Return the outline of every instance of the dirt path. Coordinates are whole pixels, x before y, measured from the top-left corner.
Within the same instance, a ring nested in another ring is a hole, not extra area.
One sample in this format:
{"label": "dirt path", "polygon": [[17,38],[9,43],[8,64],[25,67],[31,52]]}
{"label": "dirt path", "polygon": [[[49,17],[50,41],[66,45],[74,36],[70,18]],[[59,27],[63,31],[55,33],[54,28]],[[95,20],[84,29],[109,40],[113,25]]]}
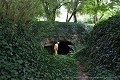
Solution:
{"label": "dirt path", "polygon": [[79,61],[76,62],[78,73],[78,78],[76,79],[81,80],[87,80],[88,78],[87,73],[83,71],[84,69],[83,65],[81,65]]}

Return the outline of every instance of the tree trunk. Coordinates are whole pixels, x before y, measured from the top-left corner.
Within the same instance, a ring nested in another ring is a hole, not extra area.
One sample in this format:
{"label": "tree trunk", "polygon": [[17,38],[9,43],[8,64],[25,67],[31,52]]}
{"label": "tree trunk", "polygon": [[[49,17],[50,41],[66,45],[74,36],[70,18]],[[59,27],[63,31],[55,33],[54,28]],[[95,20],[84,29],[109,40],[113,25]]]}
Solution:
{"label": "tree trunk", "polygon": [[67,13],[66,22],[68,22],[68,11]]}
{"label": "tree trunk", "polygon": [[77,22],[77,18],[76,15],[77,11],[73,11],[73,12],[68,20],[69,23],[72,18],[73,15],[74,21],[75,22]]}
{"label": "tree trunk", "polygon": [[53,12],[52,11],[50,15],[50,13],[46,13],[47,21],[54,22],[55,20],[55,15],[56,15],[54,11]]}
{"label": "tree trunk", "polygon": [[54,7],[56,8],[51,8],[50,10],[49,2],[48,2],[44,0],[42,0],[42,2],[45,12],[47,20],[47,21],[54,22],[55,20],[56,14],[56,10],[58,9],[63,5],[58,5]]}
{"label": "tree trunk", "polygon": [[7,13],[9,8],[8,4],[6,0],[0,0],[0,5],[3,10],[4,10],[4,14],[3,12],[0,12],[0,20],[1,22],[3,18],[4,20],[4,16],[7,16]]}
{"label": "tree trunk", "polygon": [[94,21],[93,20],[94,24],[98,22],[98,18],[97,14],[95,14],[93,19]]}
{"label": "tree trunk", "polygon": [[100,16],[99,20],[101,20],[103,18],[104,14],[104,13]]}
{"label": "tree trunk", "polygon": [[76,12],[75,11],[73,15],[74,17],[74,22],[77,22]]}
{"label": "tree trunk", "polygon": [[73,15],[73,12],[68,20],[69,23]]}
{"label": "tree trunk", "polygon": [[72,13],[69,19],[68,18],[68,23],[71,19],[73,15],[74,21],[75,22],[77,22],[77,16],[76,18],[77,9],[79,2],[79,0],[75,0],[74,3],[74,8]]}

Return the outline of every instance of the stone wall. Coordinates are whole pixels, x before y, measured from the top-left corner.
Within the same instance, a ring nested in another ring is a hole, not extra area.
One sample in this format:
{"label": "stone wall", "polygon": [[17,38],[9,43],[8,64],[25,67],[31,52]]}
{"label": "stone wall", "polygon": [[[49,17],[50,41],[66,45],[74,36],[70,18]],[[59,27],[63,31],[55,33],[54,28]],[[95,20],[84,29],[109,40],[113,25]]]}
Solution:
{"label": "stone wall", "polygon": [[42,43],[44,46],[51,45],[58,41],[68,41],[74,44],[76,43],[80,43],[81,44],[85,43],[85,38],[84,38],[87,33],[85,29],[84,28],[85,25],[81,24],[71,23],[59,23],[55,26],[58,26],[56,27],[50,32],[52,34],[48,34],[50,35],[45,37],[44,38],[42,41]]}
{"label": "stone wall", "polygon": [[47,36],[44,36],[44,37],[41,42],[43,46],[44,47],[48,49],[49,51],[49,52],[53,53],[53,50],[50,49],[53,49],[54,44],[59,41],[59,42],[64,41],[69,42],[73,44],[79,43],[80,44],[84,44],[85,42],[85,36],[87,33],[85,29],[84,28],[85,25],[76,23],[71,23],[57,22],[53,29],[51,30],[53,31],[47,31],[49,32]]}

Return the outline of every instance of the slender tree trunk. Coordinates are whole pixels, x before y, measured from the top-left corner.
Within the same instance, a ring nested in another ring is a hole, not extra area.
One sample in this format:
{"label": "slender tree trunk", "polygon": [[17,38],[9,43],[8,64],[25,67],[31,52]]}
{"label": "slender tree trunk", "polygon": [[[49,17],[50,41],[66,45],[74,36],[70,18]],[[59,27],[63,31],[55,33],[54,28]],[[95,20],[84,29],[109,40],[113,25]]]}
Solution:
{"label": "slender tree trunk", "polygon": [[68,20],[69,23],[71,19],[74,13],[75,12],[73,12]]}
{"label": "slender tree trunk", "polygon": [[77,22],[76,12],[75,11],[73,15],[74,17],[74,22]]}
{"label": "slender tree trunk", "polygon": [[104,13],[100,16],[99,20],[101,20],[103,18],[104,14]]}
{"label": "slender tree trunk", "polygon": [[77,11],[73,11],[73,12],[68,20],[69,23],[73,16],[74,19],[74,22],[77,22],[77,18],[76,15]]}
{"label": "slender tree trunk", "polygon": [[96,13],[94,16],[94,22],[93,20],[94,24],[98,22],[98,17]]}
{"label": "slender tree trunk", "polygon": [[47,14],[46,12],[47,21],[54,22],[55,20],[55,13],[53,12],[50,13],[52,14]]}
{"label": "slender tree trunk", "polygon": [[42,2],[45,12],[47,19],[47,21],[54,22],[55,20],[56,14],[56,10],[62,6],[63,5],[57,6],[53,9],[50,10],[49,6],[48,5],[49,3],[43,0],[42,1]]}
{"label": "slender tree trunk", "polygon": [[2,8],[6,13],[4,15],[3,12],[0,12],[0,21],[5,17],[3,16],[7,16],[7,13],[9,8],[8,4],[6,0],[0,0],[0,5]]}
{"label": "slender tree trunk", "polygon": [[56,15],[56,10],[55,8],[52,12],[51,21],[53,21],[54,23]]}
{"label": "slender tree trunk", "polygon": [[75,0],[74,3],[74,9],[69,19],[68,18],[68,23],[71,19],[73,15],[74,21],[75,22],[77,22],[77,16],[76,18],[77,9],[79,2],[79,0]]}
{"label": "slender tree trunk", "polygon": [[68,11],[67,13],[66,22],[68,22]]}
{"label": "slender tree trunk", "polygon": [[74,5],[75,3],[74,8],[74,15],[73,13],[74,18],[74,22],[77,22],[77,17],[76,17],[78,4],[79,4],[79,0],[75,0]]}
{"label": "slender tree trunk", "polygon": [[[98,20],[98,14],[97,16],[98,11],[96,9],[95,12],[93,19],[94,25]],[[95,6],[99,6],[99,0],[95,0],[94,5]]]}

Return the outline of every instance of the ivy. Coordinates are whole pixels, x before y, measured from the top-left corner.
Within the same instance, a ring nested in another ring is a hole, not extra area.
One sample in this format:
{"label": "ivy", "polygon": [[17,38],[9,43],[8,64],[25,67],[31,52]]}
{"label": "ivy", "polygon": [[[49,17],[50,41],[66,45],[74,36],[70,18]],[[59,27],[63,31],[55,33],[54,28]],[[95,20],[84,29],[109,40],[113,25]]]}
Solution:
{"label": "ivy", "polygon": [[[30,34],[29,35],[30,29],[28,33],[25,28],[25,33],[20,32],[23,34],[13,34],[8,32],[11,31],[12,27],[11,29],[12,24],[8,24],[4,23],[5,24],[0,24],[0,73],[0,80],[36,80],[41,80],[39,79],[46,80],[51,80],[64,79],[68,80],[73,79],[71,80],[76,80],[75,78],[77,74],[76,75],[76,71],[75,60],[65,57],[62,58],[60,57],[51,56],[47,51],[43,49],[39,41]],[[18,26],[12,26],[14,27],[18,27]],[[24,27],[22,26],[18,25],[20,26],[19,27]],[[13,32],[15,32],[14,29]]]}
{"label": "ivy", "polygon": [[[96,24],[87,41],[87,47],[83,50],[79,52],[79,57],[81,57],[85,58],[87,60],[83,60],[87,63],[86,64],[89,74],[89,77],[92,77],[92,80],[97,80],[93,78],[97,77],[101,80],[101,79],[104,80],[118,80],[120,77],[120,67],[119,69],[120,63],[120,33],[120,15],[116,15],[116,16],[109,18],[109,19]],[[82,60],[80,58],[78,59]],[[83,54],[84,52],[84,56]]]}

